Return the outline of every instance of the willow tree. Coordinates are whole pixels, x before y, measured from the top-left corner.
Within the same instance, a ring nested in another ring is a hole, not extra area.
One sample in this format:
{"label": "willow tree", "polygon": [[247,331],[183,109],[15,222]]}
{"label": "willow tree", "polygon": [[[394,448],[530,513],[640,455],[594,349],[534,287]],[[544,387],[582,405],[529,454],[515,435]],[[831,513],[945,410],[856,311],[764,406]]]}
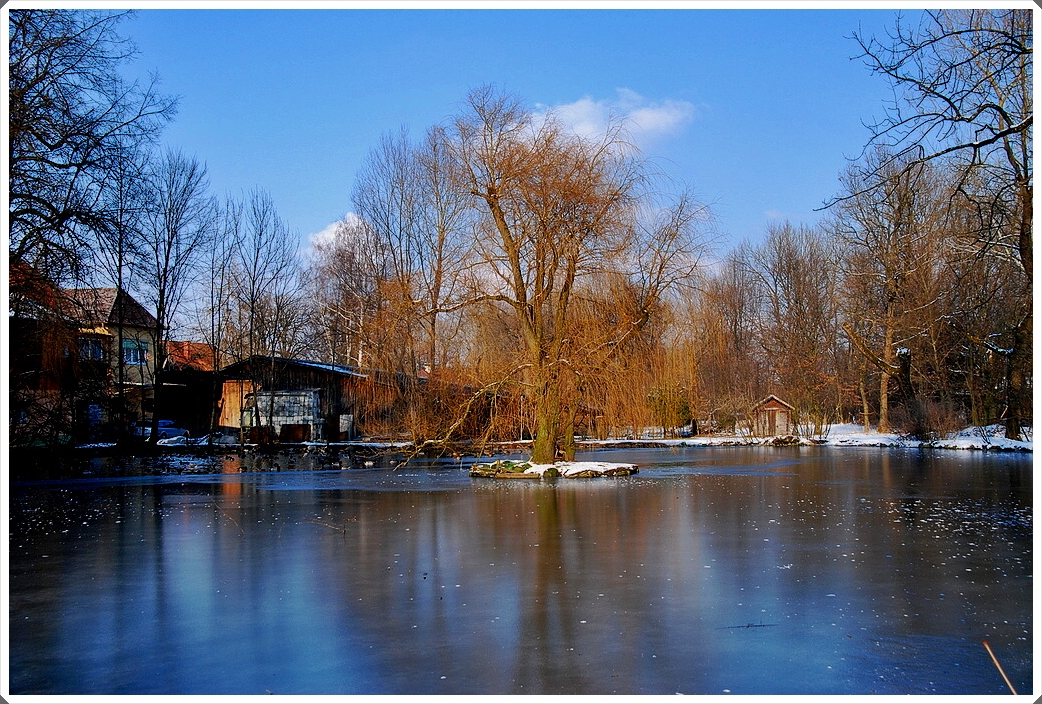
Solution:
{"label": "willow tree", "polygon": [[598,350],[615,350],[650,321],[659,300],[693,272],[695,261],[691,226],[701,209],[683,196],[670,206],[652,207],[653,218],[646,216],[650,204],[648,170],[633,147],[623,138],[622,124],[615,124],[599,138],[577,137],[552,115],[536,118],[518,99],[485,86],[470,93],[463,110],[447,128],[448,145],[457,178],[476,209],[484,236],[476,238],[472,254],[474,291],[468,302],[495,302],[511,310],[519,342],[516,371],[527,392],[533,412],[534,436],[532,462],[553,462],[566,432],[568,411],[574,404],[562,392],[576,388],[572,354],[585,345],[571,310],[579,283],[597,274],[609,273],[629,279],[639,292],[636,304],[619,309],[620,319],[612,327],[614,336],[597,343]]}

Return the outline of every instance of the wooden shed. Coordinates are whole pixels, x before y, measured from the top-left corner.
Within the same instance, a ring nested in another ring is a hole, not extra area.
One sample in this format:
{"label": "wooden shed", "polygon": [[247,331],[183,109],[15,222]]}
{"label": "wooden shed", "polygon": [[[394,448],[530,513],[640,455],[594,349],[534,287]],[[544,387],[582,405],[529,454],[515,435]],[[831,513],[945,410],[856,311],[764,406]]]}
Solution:
{"label": "wooden shed", "polygon": [[761,437],[771,437],[794,434],[796,429],[795,407],[772,394],[768,396],[753,407],[751,413],[753,435]]}
{"label": "wooden shed", "polygon": [[357,368],[314,361],[258,355],[227,366],[222,370],[223,392],[220,402],[221,431],[228,433],[244,432],[260,441],[271,441],[277,438],[284,442],[307,440],[336,442],[355,439],[364,429],[365,423],[384,412],[397,396],[393,385],[371,370],[363,371]]}

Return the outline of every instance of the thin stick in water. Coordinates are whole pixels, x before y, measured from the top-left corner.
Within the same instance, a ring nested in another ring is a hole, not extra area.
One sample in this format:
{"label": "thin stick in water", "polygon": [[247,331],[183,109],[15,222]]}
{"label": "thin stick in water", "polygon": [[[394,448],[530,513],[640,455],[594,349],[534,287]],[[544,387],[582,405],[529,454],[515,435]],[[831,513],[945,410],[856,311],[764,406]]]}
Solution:
{"label": "thin stick in water", "polygon": [[987,650],[994,664],[1005,681],[1005,682],[1013,694],[1017,695],[1016,691],[1000,664],[986,640],[981,642]]}

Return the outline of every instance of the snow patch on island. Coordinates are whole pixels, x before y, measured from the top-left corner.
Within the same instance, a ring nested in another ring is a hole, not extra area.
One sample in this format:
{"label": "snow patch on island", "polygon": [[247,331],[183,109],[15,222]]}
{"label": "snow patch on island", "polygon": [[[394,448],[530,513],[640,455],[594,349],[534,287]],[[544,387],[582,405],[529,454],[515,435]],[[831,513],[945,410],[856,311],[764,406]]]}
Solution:
{"label": "snow patch on island", "polygon": [[535,464],[528,462],[518,462],[506,460],[500,460],[489,463],[481,463],[473,465],[470,471],[471,476],[505,479],[531,479],[560,477],[575,478],[582,478],[608,476],[627,476],[639,472],[635,464],[587,461],[558,462],[547,464]]}

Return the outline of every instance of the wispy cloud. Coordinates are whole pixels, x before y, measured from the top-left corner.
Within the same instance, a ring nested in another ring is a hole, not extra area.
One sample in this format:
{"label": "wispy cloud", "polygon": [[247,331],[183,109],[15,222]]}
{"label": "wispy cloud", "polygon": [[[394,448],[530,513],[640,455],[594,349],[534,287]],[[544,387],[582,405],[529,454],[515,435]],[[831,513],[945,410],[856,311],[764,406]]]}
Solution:
{"label": "wispy cloud", "polygon": [[[666,99],[658,102],[650,100],[630,89],[618,88],[614,97],[609,99],[597,99],[587,96],[570,103],[553,107],[553,111],[562,122],[577,135],[594,138],[603,135],[613,119],[623,119],[631,137],[640,146],[646,146],[651,143],[679,133],[698,116],[698,110],[692,103],[681,100]],[[549,106],[539,105],[536,116],[546,115],[550,110]]]}

